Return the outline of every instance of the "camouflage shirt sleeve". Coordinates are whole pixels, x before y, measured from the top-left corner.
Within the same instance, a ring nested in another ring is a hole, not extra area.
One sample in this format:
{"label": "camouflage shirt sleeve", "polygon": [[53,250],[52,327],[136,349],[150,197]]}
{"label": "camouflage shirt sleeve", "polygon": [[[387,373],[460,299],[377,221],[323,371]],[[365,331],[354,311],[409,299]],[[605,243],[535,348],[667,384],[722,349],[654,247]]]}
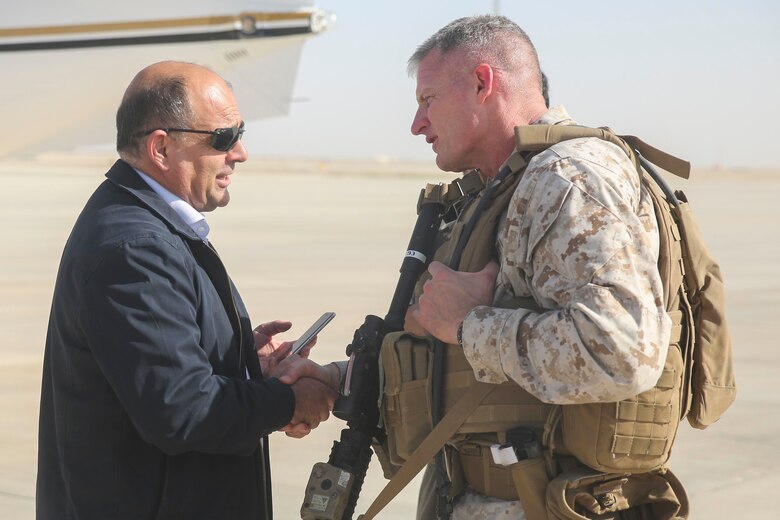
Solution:
{"label": "camouflage shirt sleeve", "polygon": [[[658,232],[651,201],[631,163],[618,147],[597,139],[576,139],[555,145],[533,158],[511,201],[497,241],[501,265],[493,307],[477,307],[468,314],[463,325],[464,351],[479,381],[498,383],[511,379],[543,401],[561,404],[617,401],[637,394],[653,386],[661,373],[668,346],[670,321],[663,307],[662,284],[657,270]],[[502,300],[531,296],[542,310],[499,308]]]}

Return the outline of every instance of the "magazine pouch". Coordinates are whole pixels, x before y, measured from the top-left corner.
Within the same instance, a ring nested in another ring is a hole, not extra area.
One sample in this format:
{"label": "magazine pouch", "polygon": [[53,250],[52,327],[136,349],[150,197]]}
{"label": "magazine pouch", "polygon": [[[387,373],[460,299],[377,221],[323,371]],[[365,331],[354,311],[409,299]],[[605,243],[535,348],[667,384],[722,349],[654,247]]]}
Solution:
{"label": "magazine pouch", "polygon": [[561,474],[550,482],[546,492],[546,500],[548,520],[679,520],[688,518],[689,506],[687,495],[676,476],[666,467],[653,472],[638,474],[614,474],[602,473],[586,467],[580,467]]}

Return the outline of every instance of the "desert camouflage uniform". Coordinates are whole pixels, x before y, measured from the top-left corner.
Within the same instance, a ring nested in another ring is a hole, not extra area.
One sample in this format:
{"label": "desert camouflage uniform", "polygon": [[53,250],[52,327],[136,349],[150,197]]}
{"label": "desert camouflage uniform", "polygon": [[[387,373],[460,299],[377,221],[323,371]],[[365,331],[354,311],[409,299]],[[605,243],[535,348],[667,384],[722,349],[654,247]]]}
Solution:
{"label": "desert camouflage uniform", "polygon": [[[463,322],[464,351],[478,380],[494,384],[511,379],[542,401],[560,404],[622,401],[651,387],[658,381],[666,356],[671,323],[664,310],[661,279],[657,269],[659,238],[652,203],[631,162],[619,148],[596,138],[564,141],[537,155],[529,165],[512,198],[497,239],[501,267],[496,284],[495,303],[513,297],[532,296],[545,312],[482,306],[472,310]],[[526,518],[519,503],[502,501],[468,492],[456,502],[453,519],[485,520]],[[537,123],[544,124],[574,124],[563,107],[553,107]]]}

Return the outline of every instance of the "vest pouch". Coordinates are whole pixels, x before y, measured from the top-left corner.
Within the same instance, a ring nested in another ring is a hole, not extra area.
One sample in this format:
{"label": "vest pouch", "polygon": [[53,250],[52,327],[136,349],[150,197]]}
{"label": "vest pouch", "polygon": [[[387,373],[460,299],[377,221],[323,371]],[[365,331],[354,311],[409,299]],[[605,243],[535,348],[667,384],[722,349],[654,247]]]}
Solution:
{"label": "vest pouch", "polygon": [[466,483],[473,489],[481,494],[511,501],[520,499],[528,519],[546,518],[545,507],[545,491],[549,482],[544,457],[539,457],[521,460],[511,465],[496,464],[493,459],[490,446],[496,443],[496,436],[486,435],[474,436],[470,435],[468,439],[457,444],[457,459]]}
{"label": "vest pouch", "polygon": [[387,435],[386,443],[381,447],[374,447],[380,461],[384,458],[387,462],[382,466],[386,476],[394,474],[404,463],[432,430],[429,414],[430,406],[430,380],[432,372],[432,350],[433,346],[431,341],[405,332],[397,332],[386,335],[381,346],[380,358],[384,379],[380,412]]}
{"label": "vest pouch", "polygon": [[546,495],[547,519],[552,520],[586,520],[590,519],[607,520],[680,520],[688,518],[689,506],[687,495],[682,485],[673,473],[665,467],[652,473],[634,474],[610,474],[598,472],[589,468],[581,467],[562,474],[552,480],[547,488]]}
{"label": "vest pouch", "polygon": [[664,368],[656,386],[632,398],[614,403],[596,403],[561,406],[561,431],[565,451],[573,455],[581,462],[594,469],[609,473],[640,473],[658,469],[668,460],[681,416],[681,391],[684,373],[683,359],[678,344],[672,344],[669,348]]}

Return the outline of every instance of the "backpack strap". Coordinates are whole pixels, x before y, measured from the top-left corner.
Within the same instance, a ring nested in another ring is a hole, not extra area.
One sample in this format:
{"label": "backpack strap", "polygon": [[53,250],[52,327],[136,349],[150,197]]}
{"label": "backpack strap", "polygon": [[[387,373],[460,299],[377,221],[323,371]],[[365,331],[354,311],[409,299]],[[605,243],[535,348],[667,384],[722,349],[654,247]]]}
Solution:
{"label": "backpack strap", "polygon": [[596,137],[614,144],[619,147],[629,156],[636,167],[637,171],[641,171],[639,161],[634,151],[637,150],[652,163],[675,175],[686,179],[690,177],[690,163],[658,149],[646,143],[634,136],[618,136],[609,127],[592,128],[576,125],[528,125],[514,128],[518,151],[542,151],[559,142],[579,138]]}
{"label": "backpack strap", "polygon": [[687,179],[690,177],[690,173],[691,167],[690,162],[680,159],[645,143],[635,136],[627,135],[622,135],[617,137],[619,137],[627,142],[634,150],[638,150],[648,161],[679,177]]}

